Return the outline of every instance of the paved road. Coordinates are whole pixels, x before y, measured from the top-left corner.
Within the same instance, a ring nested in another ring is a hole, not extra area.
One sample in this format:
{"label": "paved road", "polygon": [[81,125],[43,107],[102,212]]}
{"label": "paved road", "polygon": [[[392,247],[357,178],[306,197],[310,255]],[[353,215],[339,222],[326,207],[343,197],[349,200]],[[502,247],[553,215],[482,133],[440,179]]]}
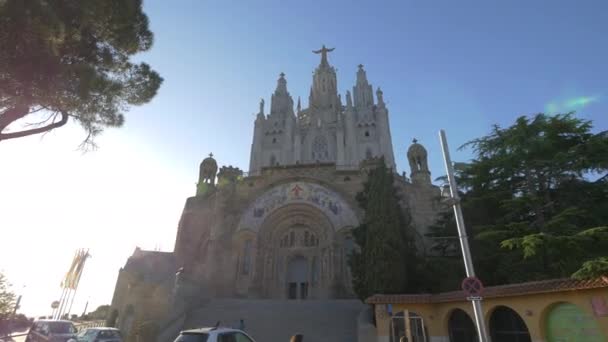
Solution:
{"label": "paved road", "polygon": [[26,337],[25,335],[23,336],[16,337],[12,339],[0,339],[0,341],[13,342],[25,342]]}

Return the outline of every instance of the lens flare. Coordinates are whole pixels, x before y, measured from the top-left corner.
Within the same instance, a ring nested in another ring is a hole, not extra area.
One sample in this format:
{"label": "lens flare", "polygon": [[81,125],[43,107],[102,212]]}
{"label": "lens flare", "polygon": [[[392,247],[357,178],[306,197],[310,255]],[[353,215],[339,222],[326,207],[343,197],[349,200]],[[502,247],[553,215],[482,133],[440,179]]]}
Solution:
{"label": "lens flare", "polygon": [[549,102],[545,107],[545,113],[550,114],[564,113],[574,111],[578,111],[592,104],[600,101],[600,96],[582,96]]}

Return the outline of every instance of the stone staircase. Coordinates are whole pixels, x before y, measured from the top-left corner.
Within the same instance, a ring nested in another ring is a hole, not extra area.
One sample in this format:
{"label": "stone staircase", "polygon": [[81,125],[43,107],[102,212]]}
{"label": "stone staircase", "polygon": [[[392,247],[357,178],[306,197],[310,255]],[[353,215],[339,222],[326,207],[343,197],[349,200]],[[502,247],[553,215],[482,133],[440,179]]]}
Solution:
{"label": "stone staircase", "polygon": [[296,333],[303,333],[305,342],[357,342],[357,316],[367,307],[358,300],[273,300],[251,299],[213,299],[201,308],[191,311],[184,323],[184,329],[213,326],[219,321],[221,326],[238,328],[240,318],[245,321],[245,331],[249,334],[258,342],[288,342],[290,337]]}

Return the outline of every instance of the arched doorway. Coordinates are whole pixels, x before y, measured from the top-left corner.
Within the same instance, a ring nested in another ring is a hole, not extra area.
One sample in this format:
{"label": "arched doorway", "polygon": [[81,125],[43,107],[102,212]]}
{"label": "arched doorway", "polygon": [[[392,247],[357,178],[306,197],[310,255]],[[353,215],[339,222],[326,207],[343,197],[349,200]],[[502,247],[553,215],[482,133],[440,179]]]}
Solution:
{"label": "arched doorway", "polygon": [[575,305],[570,303],[559,303],[552,308],[548,313],[546,317],[546,336],[548,342],[570,341],[575,342],[605,342],[597,322],[592,316],[585,312]]}
{"label": "arched doorway", "polygon": [[475,326],[472,320],[468,314],[464,311],[460,309],[454,309],[450,315],[448,321],[448,326],[449,338],[450,342],[478,342]]}
{"label": "arched doorway", "polygon": [[287,269],[287,295],[288,299],[306,299],[308,296],[309,274],[308,267],[308,260],[301,256],[294,256],[289,262]]}
{"label": "arched doorway", "polygon": [[493,342],[531,342],[531,338],[527,327],[524,321],[517,312],[506,306],[498,306],[491,314],[489,327],[490,329],[490,334]]}

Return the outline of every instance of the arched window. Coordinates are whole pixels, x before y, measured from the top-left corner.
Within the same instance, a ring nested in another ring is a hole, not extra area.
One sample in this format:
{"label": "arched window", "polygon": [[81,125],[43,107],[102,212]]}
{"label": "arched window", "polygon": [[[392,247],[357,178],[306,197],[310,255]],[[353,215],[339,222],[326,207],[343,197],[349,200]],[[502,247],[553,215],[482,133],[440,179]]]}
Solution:
{"label": "arched window", "polygon": [[308,235],[310,235],[308,231],[305,231],[304,236],[304,246],[306,246],[307,247],[311,245],[309,240],[310,240],[310,236]]}
{"label": "arched window", "polygon": [[473,322],[469,315],[464,311],[460,309],[455,309],[450,315],[448,323],[448,328],[449,338],[450,342],[478,342],[476,330]]}
{"label": "arched window", "polygon": [[246,240],[245,242],[243,254],[243,261],[242,274],[247,276],[250,272],[251,264],[251,259],[252,247],[251,240]]}
{"label": "arched window", "polygon": [[369,137],[370,135],[369,131],[365,131],[364,135],[366,136],[364,137]]}
{"label": "arched window", "polygon": [[315,137],[313,141],[312,148],[312,154],[313,160],[321,160],[327,158],[328,158],[329,154],[328,153],[328,144],[327,140],[324,135],[320,135]]}
{"label": "arched window", "polygon": [[[389,342],[400,342],[402,337],[406,336],[406,326],[404,314],[403,312],[397,312],[391,319],[389,326],[390,326],[390,331]],[[413,341],[426,341],[426,330],[424,326],[421,317],[417,313],[413,312],[409,312],[409,320],[410,332],[411,332]]]}
{"label": "arched window", "polygon": [[275,166],[277,162],[276,159],[275,155],[273,155],[275,154],[271,155],[270,160],[270,166]]}
{"label": "arched window", "polygon": [[292,247],[294,246],[295,240],[295,234],[292,230],[289,235],[289,246]]}
{"label": "arched window", "polygon": [[592,342],[605,341],[601,339],[602,333],[599,325],[600,321],[591,314],[574,304],[565,302],[554,304],[547,314],[544,323],[546,334],[546,341],[550,342],[567,341],[587,341]]}
{"label": "arched window", "polygon": [[498,306],[493,312],[490,318],[490,334],[493,342],[531,342],[531,337],[524,321],[515,311],[508,307],[504,306]]}
{"label": "arched window", "polygon": [[368,148],[366,151],[366,159],[370,159],[374,156],[373,155],[371,151],[372,150]]}

